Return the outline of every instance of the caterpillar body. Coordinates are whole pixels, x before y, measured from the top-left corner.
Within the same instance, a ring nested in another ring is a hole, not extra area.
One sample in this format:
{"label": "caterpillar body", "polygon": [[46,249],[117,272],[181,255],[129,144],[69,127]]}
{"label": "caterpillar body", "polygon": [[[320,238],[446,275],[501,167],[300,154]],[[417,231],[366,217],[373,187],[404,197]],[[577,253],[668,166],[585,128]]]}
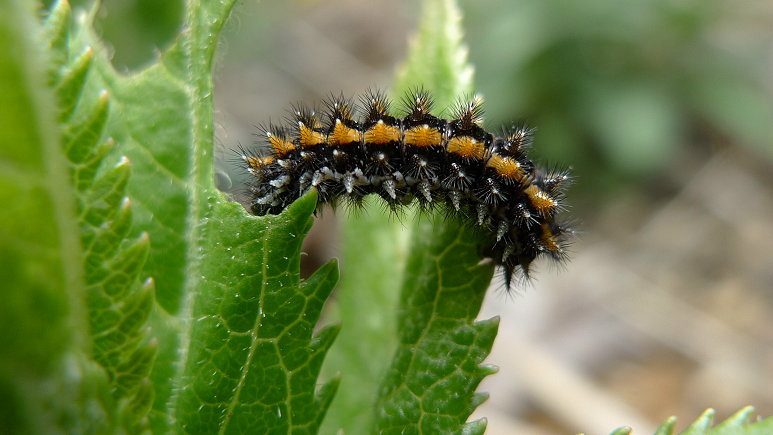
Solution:
{"label": "caterpillar body", "polygon": [[542,170],[528,158],[527,151],[531,143],[532,131],[526,128],[511,128],[500,135],[489,133],[482,126],[482,107],[479,99],[460,102],[453,113],[453,119],[443,119],[432,115],[433,101],[427,92],[417,89],[403,98],[404,116],[396,117],[390,113],[391,103],[382,91],[367,92],[360,100],[360,117],[355,118],[355,104],[342,96],[330,96],[322,114],[301,106],[295,108],[285,126],[269,124],[261,128],[269,152],[240,149],[239,162],[252,176],[247,189],[251,211],[256,215],[277,214],[313,187],[318,190],[318,208],[327,203],[345,202],[358,207],[366,195],[377,194],[395,211],[416,201],[422,209],[442,208],[450,217],[461,219],[480,228],[486,239],[483,255],[490,257],[503,269],[506,288],[517,275],[528,278],[530,266],[535,259],[543,255],[558,260],[564,260],[570,228],[557,218],[564,207],[564,192],[571,179],[567,170]]}

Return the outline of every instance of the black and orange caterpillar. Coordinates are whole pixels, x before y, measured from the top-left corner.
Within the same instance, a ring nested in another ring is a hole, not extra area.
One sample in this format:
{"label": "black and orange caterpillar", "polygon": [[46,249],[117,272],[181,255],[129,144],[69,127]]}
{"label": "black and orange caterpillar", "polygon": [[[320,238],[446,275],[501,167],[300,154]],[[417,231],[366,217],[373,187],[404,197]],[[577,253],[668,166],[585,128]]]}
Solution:
{"label": "black and orange caterpillar", "polygon": [[478,98],[459,103],[450,121],[432,115],[433,101],[427,92],[418,89],[404,97],[405,116],[401,118],[390,115],[390,100],[381,91],[369,92],[361,98],[361,118],[355,118],[353,102],[341,96],[333,96],[325,102],[325,110],[321,117],[314,111],[303,107],[295,107],[287,126],[269,125],[261,128],[271,153],[240,151],[239,160],[253,177],[248,187],[251,212],[257,215],[277,214],[313,187],[319,191],[319,205],[344,201],[357,207],[368,194],[377,194],[395,211],[415,200],[424,209],[442,206],[447,214],[464,219],[481,228],[489,240],[483,253],[503,268],[507,289],[516,273],[528,277],[530,263],[543,254],[558,260],[565,259],[566,240],[571,230],[556,217],[563,208],[563,193],[570,179],[568,171],[545,171],[535,166],[526,153],[531,141],[531,129],[513,128],[498,137],[482,129],[482,107]]}

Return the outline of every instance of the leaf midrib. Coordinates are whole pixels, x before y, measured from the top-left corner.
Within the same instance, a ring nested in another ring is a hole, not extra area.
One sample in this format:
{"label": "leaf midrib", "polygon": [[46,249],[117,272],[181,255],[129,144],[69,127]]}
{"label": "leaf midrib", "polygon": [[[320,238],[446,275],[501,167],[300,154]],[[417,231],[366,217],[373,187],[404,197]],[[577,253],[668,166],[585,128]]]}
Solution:
{"label": "leaf midrib", "polygon": [[[262,314],[264,313],[264,298],[266,293],[267,287],[268,246],[267,241],[271,239],[271,234],[273,230],[273,224],[270,220],[266,225],[266,236],[262,242],[263,248],[262,250],[263,258],[261,266],[262,276],[260,291],[258,310],[253,327],[251,328],[252,338],[247,356],[244,363],[236,389],[228,406],[227,411],[223,417],[223,422],[218,433],[220,435],[224,434],[231,420],[229,416],[233,416],[233,411],[239,402],[241,390],[244,385],[252,363],[257,347],[257,343],[262,340],[258,338],[261,325]],[[291,427],[292,416],[288,415]],[[289,378],[286,385],[289,392]]]}
{"label": "leaf midrib", "polygon": [[[206,192],[206,184],[202,184],[199,171],[201,154],[201,147],[203,138],[201,116],[196,106],[201,104],[197,87],[193,82],[193,43],[195,39],[194,30],[200,27],[194,24],[195,18],[196,0],[188,1],[186,19],[191,30],[187,41],[178,41],[184,47],[186,79],[179,81],[188,99],[190,106],[192,132],[189,173],[184,182],[187,187],[190,208],[185,220],[186,228],[180,233],[188,235],[188,241],[185,260],[186,270],[182,287],[182,301],[177,319],[181,319],[180,342],[181,346],[174,383],[175,391],[179,391],[186,372],[192,333],[193,321],[192,317],[201,276],[201,257],[197,251],[202,242],[199,226],[202,217],[201,208],[201,195]],[[177,392],[170,395],[170,402],[167,408],[172,424],[176,424],[179,406],[175,406]],[[165,62],[158,62],[167,74],[172,75]]]}

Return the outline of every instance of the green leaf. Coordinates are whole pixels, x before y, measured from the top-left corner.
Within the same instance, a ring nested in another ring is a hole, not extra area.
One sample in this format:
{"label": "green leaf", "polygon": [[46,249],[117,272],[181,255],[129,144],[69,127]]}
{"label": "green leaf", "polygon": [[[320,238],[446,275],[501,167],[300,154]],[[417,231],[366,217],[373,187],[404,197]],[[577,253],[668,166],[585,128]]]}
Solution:
{"label": "green leaf", "polygon": [[104,373],[89,360],[89,342],[85,301],[86,291],[76,217],[76,204],[65,157],[60,144],[56,119],[54,91],[50,88],[51,76],[46,77],[48,56],[43,29],[37,22],[32,2],[4,2],[0,23],[0,107],[5,108],[0,115],[0,197],[3,205],[0,218],[0,284],[3,301],[0,305],[0,385],[0,431],[7,433],[41,433],[112,432],[112,403]]}
{"label": "green leaf", "polygon": [[226,264],[227,274],[222,273],[223,264],[209,262],[202,268],[203,277],[224,277],[211,281],[205,278],[193,311],[192,342],[175,402],[181,430],[194,433],[222,433],[245,432],[259,433],[300,431],[314,433],[336,388],[336,381],[325,386],[315,394],[318,375],[324,355],[335,337],[338,328],[324,328],[312,340],[312,333],[323,306],[338,277],[336,263],[330,262],[301,284],[299,277],[301,243],[312,224],[311,215],[316,205],[316,194],[310,194],[295,203],[280,215],[260,219],[260,225],[255,225],[256,219],[245,219],[243,207],[233,203],[219,205],[221,225],[205,232],[212,248],[208,254],[216,258],[227,256],[233,260]]}
{"label": "green leaf", "polygon": [[655,435],[668,435],[672,434],[677,421],[677,419],[675,416],[671,416],[659,426],[656,430]]}
{"label": "green leaf", "polygon": [[[485,396],[473,394],[481,379],[496,370],[479,366],[489,352],[497,331],[498,319],[474,322],[493,271],[491,265],[480,265],[477,248],[480,237],[460,223],[450,222],[441,216],[436,216],[431,220],[423,219],[414,230],[415,236],[408,261],[402,294],[399,316],[399,346],[381,390],[377,410],[377,425],[379,432],[413,432],[444,433],[461,431],[468,417]],[[433,237],[418,237],[429,232]]]}
{"label": "green leaf", "polygon": [[704,413],[690,425],[686,430],[681,433],[684,435],[698,435],[707,434],[709,430],[713,423],[715,412],[713,409],[707,409]]}
{"label": "green leaf", "polygon": [[[430,240],[449,240],[438,238],[446,224],[439,222],[435,228],[413,229],[413,237],[407,228],[415,219],[411,210],[399,219],[385,211],[372,197],[364,212],[346,216],[342,231],[343,274],[337,297],[336,314],[343,323],[342,331],[328,358],[326,373],[342,373],[341,385],[323,426],[324,433],[332,433],[342,428],[348,433],[363,433],[374,428],[374,416],[363,412],[363,407],[376,408],[385,404],[375,402],[385,382],[378,380],[396,366],[389,367],[390,356],[398,349],[393,314],[397,307],[400,288],[407,295],[417,290],[405,277],[406,252],[419,253]],[[410,54],[398,77],[392,96],[397,99],[416,86],[423,86],[432,92],[441,110],[447,107],[458,97],[472,94],[472,67],[467,63],[466,50],[462,45],[461,17],[454,1],[425,1],[419,30],[412,43]],[[484,267],[480,275],[489,277],[476,281],[472,287],[460,292],[458,296],[465,298],[468,290],[470,309],[476,313],[480,306],[474,294],[482,294],[490,278],[491,267]],[[475,403],[470,386],[480,381],[476,374],[459,383],[446,383],[449,394],[468,393],[460,399]],[[474,433],[485,429],[485,421],[480,421],[464,427]],[[467,259],[473,266],[478,263],[477,246],[469,246],[473,255]],[[459,322],[472,329],[489,327],[484,325],[471,326],[474,316]],[[491,347],[492,335],[488,343],[479,342],[486,351],[477,357],[479,363]],[[459,411],[456,417],[463,424],[471,408]],[[454,328],[448,325],[446,330],[437,329],[437,334],[454,333]],[[408,249],[406,245],[409,239],[415,243]],[[431,252],[427,264],[434,264]],[[406,344],[400,344],[401,351],[407,350]],[[470,230],[454,227],[457,232]]]}
{"label": "green leaf", "polygon": [[[135,219],[129,237],[139,242],[125,244],[124,275],[137,271],[142,258],[138,255],[148,233],[151,244],[144,272],[156,283],[156,302],[149,322],[159,347],[149,382],[139,384],[154,386],[155,400],[150,416],[150,428],[157,433],[176,432],[215,433],[281,431],[315,432],[336,389],[336,380],[318,389],[318,375],[323,358],[338,329],[326,328],[311,336],[323,305],[338,276],[333,262],[301,284],[299,276],[300,244],[309,227],[316,198],[311,195],[297,203],[280,216],[254,218],[215,189],[213,179],[212,63],[219,33],[235,1],[188,1],[184,27],[175,44],[146,69],[130,75],[118,74],[109,63],[106,49],[91,28],[94,13],[80,16],[75,44],[93,47],[92,72],[86,77],[86,88],[76,100],[84,101],[107,94],[110,98],[110,109],[104,132],[116,142],[107,158],[126,156],[124,163],[97,173],[107,180],[96,203],[115,204],[119,199],[108,186],[126,186]],[[153,358],[150,352],[138,352],[129,364],[120,365],[128,375],[148,368]],[[131,328],[140,324],[147,300],[142,297],[125,305],[132,309]],[[90,116],[84,117],[75,126],[101,125],[98,103]],[[138,389],[131,404],[140,413],[150,394]],[[117,378],[126,382],[142,381],[138,376]],[[74,128],[70,137],[80,137],[84,128]],[[127,162],[131,162],[132,176],[125,177]],[[107,336],[109,344],[118,337]]]}
{"label": "green leaf", "polygon": [[[767,434],[773,432],[773,417],[762,419],[753,420],[754,412],[754,408],[748,405],[737,412],[724,421],[713,427],[715,411],[712,409],[708,409],[688,427],[680,435],[758,435]],[[654,435],[673,435],[677,419],[672,416],[660,425]]]}
{"label": "green leaf", "polygon": [[[344,273],[337,294],[336,314],[343,323],[342,331],[328,358],[327,373],[343,372],[339,394],[335,398],[323,429],[330,434],[341,428],[350,433],[363,433],[374,426],[373,416],[363,411],[363,406],[376,407],[375,399],[380,389],[379,380],[388,370],[390,356],[397,350],[393,313],[397,308],[399,290],[411,292],[410,286],[402,285],[406,260],[407,240],[412,237],[406,229],[409,222],[413,222],[415,212],[409,211],[398,219],[385,210],[371,198],[364,212],[344,217],[342,228],[342,252]],[[458,97],[473,94],[472,67],[467,63],[466,48],[462,46],[461,14],[453,1],[429,0],[424,2],[419,30],[412,43],[410,55],[398,76],[391,96],[396,100],[415,86],[423,86],[432,92],[440,109],[447,107]],[[435,237],[439,231],[433,230],[419,237]],[[411,252],[420,248],[413,246]]]}
{"label": "green leaf", "polygon": [[[400,223],[389,222],[387,217],[368,210],[365,218],[358,216],[349,220],[344,232],[345,275],[339,298],[344,329],[339,345],[351,361],[342,368],[344,374],[341,394],[331,410],[333,420],[348,431],[359,433],[375,426],[378,431],[399,431],[408,430],[483,432],[485,421],[464,425],[473,409],[486,398],[482,395],[474,395],[474,390],[482,378],[492,370],[478,367],[490,350],[496,332],[497,320],[474,323],[493,270],[491,265],[479,266],[478,246],[480,238],[475,230],[436,216],[421,216],[413,229],[407,262],[402,272]],[[449,106],[456,98],[472,94],[472,68],[467,64],[465,48],[461,45],[460,14],[454,2],[443,0],[424,1],[419,32],[412,44],[408,60],[400,74],[393,95],[398,96],[417,86],[422,86],[431,91],[441,109]],[[398,321],[398,343],[390,366],[385,368],[384,356],[393,346],[394,340],[389,334],[392,323],[380,320],[391,307],[397,285],[401,281],[402,292]],[[370,422],[361,416],[363,403],[371,403],[370,394],[377,390],[376,414]],[[373,377],[387,370],[379,389],[374,389]],[[347,284],[348,270],[364,276]],[[363,292],[361,282],[373,282],[375,288]],[[346,333],[348,327],[359,331]],[[346,378],[353,374],[351,384]]]}
{"label": "green leaf", "polygon": [[[142,270],[149,251],[149,240],[146,232],[133,240],[128,240],[132,219],[130,202],[126,196],[126,187],[130,172],[129,161],[122,157],[112,166],[104,168],[107,153],[113,146],[112,139],[102,137],[110,110],[109,95],[105,90],[95,94],[86,92],[95,53],[90,46],[74,40],[72,48],[61,41],[70,41],[71,14],[68,2],[60,2],[54,5],[48,16],[46,26],[54,69],[50,75],[58,96],[62,145],[70,164],[71,180],[76,189],[80,241],[83,248],[83,275],[85,280],[89,332],[91,339],[91,357],[105,370],[117,408],[111,411],[119,415],[116,420],[129,432],[137,432],[147,426],[147,416],[153,397],[149,377],[156,350],[156,343],[150,340],[145,327],[153,306],[153,287],[151,279],[142,284]],[[69,59],[69,53],[82,53],[74,59]]]}
{"label": "green leaf", "polygon": [[417,86],[422,86],[431,91],[439,109],[447,108],[458,98],[472,95],[474,91],[473,75],[474,69],[467,61],[467,48],[463,43],[463,34],[461,26],[461,12],[454,0],[424,0],[418,32],[412,40],[407,60],[398,74],[394,94],[401,95]]}
{"label": "green leaf", "polygon": [[363,407],[369,411],[374,407],[380,380],[385,373],[391,356],[396,349],[397,341],[395,336],[397,303],[404,267],[408,232],[403,224],[399,222],[378,204],[379,198],[368,197],[363,212],[340,217],[345,221],[341,228],[342,241],[342,278],[337,290],[335,312],[330,315],[342,321],[342,329],[326,360],[324,373],[328,376],[342,374],[339,390],[323,423],[321,433],[334,433],[342,428],[348,433],[366,433],[372,426],[372,416],[370,412],[363,412]]}

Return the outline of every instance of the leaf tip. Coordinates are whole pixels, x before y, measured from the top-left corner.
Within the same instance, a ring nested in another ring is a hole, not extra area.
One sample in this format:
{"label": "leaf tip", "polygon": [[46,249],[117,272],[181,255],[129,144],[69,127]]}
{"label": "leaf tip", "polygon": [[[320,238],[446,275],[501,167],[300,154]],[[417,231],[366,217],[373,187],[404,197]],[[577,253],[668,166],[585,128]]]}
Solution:
{"label": "leaf tip", "polygon": [[465,423],[462,428],[462,434],[466,435],[481,434],[485,433],[486,427],[488,422],[486,417],[482,417],[482,418]]}
{"label": "leaf tip", "polygon": [[326,298],[332,291],[339,279],[339,271],[337,259],[332,259],[318,269],[308,278],[301,284],[305,289],[309,289],[308,291],[304,291],[304,293],[314,293],[321,292],[320,295]]}
{"label": "leaf tip", "polygon": [[340,323],[338,324],[329,325],[323,328],[315,335],[314,340],[312,347],[315,351],[321,351],[326,352],[330,347],[339,333],[340,333],[341,327]]}
{"label": "leaf tip", "polygon": [[130,166],[131,162],[129,158],[125,155],[120,157],[118,162],[114,165],[115,168],[119,168],[125,166]]}
{"label": "leaf tip", "polygon": [[489,341],[493,344],[493,340],[494,340],[497,334],[500,322],[500,316],[496,316],[491,318],[475,322],[473,325],[476,330],[484,340]]}
{"label": "leaf tip", "polygon": [[656,430],[655,435],[671,435],[675,427],[677,420],[677,416],[671,416],[663,422]]}
{"label": "leaf tip", "polygon": [[324,417],[338,390],[341,381],[340,375],[336,375],[322,385],[318,390],[316,394],[316,398],[318,402],[320,411],[317,423],[319,425]]}
{"label": "leaf tip", "polygon": [[750,416],[754,413],[755,409],[752,405],[748,405],[739,410],[716,426],[715,430],[725,430],[736,429],[741,427],[748,423]]}
{"label": "leaf tip", "polygon": [[713,423],[715,414],[715,410],[712,408],[708,408],[689,426],[685,432],[694,431],[701,431],[705,432],[710,428]]}
{"label": "leaf tip", "polygon": [[[141,287],[141,291],[146,292],[151,292],[155,291],[155,282],[153,278],[152,277],[148,277],[143,283]],[[149,237],[147,237],[148,243],[149,241]],[[142,234],[146,234],[148,233],[144,233]]]}
{"label": "leaf tip", "polygon": [[495,374],[499,372],[499,367],[495,365],[491,364],[483,364],[479,365],[480,372],[483,377]]}
{"label": "leaf tip", "polygon": [[485,392],[480,392],[478,393],[474,393],[471,398],[472,408],[476,408],[487,401],[490,397],[489,393]]}
{"label": "leaf tip", "polygon": [[310,190],[300,198],[292,203],[282,214],[295,215],[293,216],[304,215],[311,216],[317,205],[318,193],[316,188],[310,189]]}

